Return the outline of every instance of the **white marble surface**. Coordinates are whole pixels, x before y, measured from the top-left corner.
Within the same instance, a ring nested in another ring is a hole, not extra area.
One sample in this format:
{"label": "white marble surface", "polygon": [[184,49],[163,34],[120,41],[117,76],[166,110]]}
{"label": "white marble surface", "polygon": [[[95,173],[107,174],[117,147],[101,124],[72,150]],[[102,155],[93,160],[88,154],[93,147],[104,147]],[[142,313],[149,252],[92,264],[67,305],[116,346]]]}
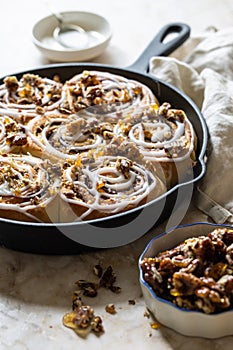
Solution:
{"label": "white marble surface", "polygon": [[[133,348],[147,350],[154,348],[164,350],[173,349],[186,350],[231,349],[233,337],[226,337],[214,340],[188,337],[183,336],[163,326],[156,330],[151,328],[150,324],[152,320],[144,316],[146,309],[138,280],[138,273],[137,262],[140,254],[152,236],[164,229],[166,222],[160,227],[133,243],[126,246],[102,251],[82,254],[78,256],[46,256],[27,254],[0,248],[0,350],[52,349],[56,350],[75,349],[129,349]],[[71,296],[75,288],[75,281],[82,279],[98,281],[91,271],[96,262],[106,267],[111,264],[117,277],[116,285],[120,286],[123,290],[119,295],[105,289],[100,289],[96,298],[83,297],[83,301],[92,306],[96,314],[102,317],[105,330],[104,334],[98,337],[91,333],[86,339],[80,338],[71,330],[62,326],[62,318],[65,313],[71,311]],[[182,222],[190,222],[195,219],[202,220],[207,219],[202,215],[197,213],[195,209],[190,210]],[[106,313],[105,306],[109,303],[114,303],[117,313],[113,315]],[[136,305],[129,305],[128,300],[135,299]]]}
{"label": "white marble surface", "polygon": [[[133,243],[123,247],[73,256],[44,256],[27,254],[0,248],[0,350],[52,349],[56,350],[71,349],[133,349],[185,350],[232,349],[233,336],[214,340],[185,337],[163,326],[156,330],[151,329],[149,319],[144,316],[145,308],[138,280],[138,257],[150,239],[154,234],[164,230],[165,224]],[[207,26],[214,26],[221,29],[232,25],[233,2],[229,0],[218,1],[212,0],[197,0],[191,3],[185,0],[165,0],[161,2],[150,0],[120,0],[113,2],[105,0],[78,2],[76,0],[60,1],[51,0],[52,5],[59,10],[84,10],[96,12],[107,17],[113,27],[113,38],[108,48],[95,62],[126,66],[133,62],[163,24],[173,21],[184,21],[192,27],[192,35],[199,35]],[[49,14],[42,1],[23,0],[19,1],[8,0],[1,3],[0,19],[1,53],[0,76],[50,63],[41,56],[31,41],[31,30],[33,23],[41,17]],[[107,290],[101,289],[97,298],[92,299],[85,297],[85,301],[94,307],[96,313],[103,317],[105,333],[99,338],[91,334],[85,341],[62,325],[62,316],[71,309],[71,295],[75,288],[74,282],[80,279],[94,280],[91,270],[97,262],[106,267],[111,264],[117,276],[117,285],[121,286],[122,291],[118,296]],[[205,220],[205,217],[192,208],[184,217],[183,222]],[[104,308],[107,303],[115,303],[117,312],[114,316],[105,312]],[[136,301],[135,305],[128,305],[129,298]]]}

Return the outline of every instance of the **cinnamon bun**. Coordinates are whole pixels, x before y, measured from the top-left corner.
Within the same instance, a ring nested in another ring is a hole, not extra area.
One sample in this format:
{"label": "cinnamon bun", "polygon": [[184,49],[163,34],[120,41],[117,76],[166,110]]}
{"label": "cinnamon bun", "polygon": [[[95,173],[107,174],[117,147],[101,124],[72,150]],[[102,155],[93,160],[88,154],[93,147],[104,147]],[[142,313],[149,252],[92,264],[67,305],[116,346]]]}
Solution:
{"label": "cinnamon bun", "polygon": [[58,202],[56,199],[58,191],[59,177],[59,173],[60,169],[47,161],[43,161],[35,157],[23,155],[8,155],[6,156],[0,156],[0,217],[24,221],[53,222],[58,222],[59,218]]}
{"label": "cinnamon bun", "polygon": [[107,138],[105,133],[107,126],[98,125],[98,121],[95,119],[86,120],[73,115],[66,119],[62,118],[58,115],[51,115],[50,118],[38,116],[29,122],[27,126],[27,130],[29,137],[29,151],[34,155],[40,157],[63,161],[67,159],[77,159],[78,156],[86,154],[90,150],[94,150],[106,143]]}
{"label": "cinnamon bun", "polygon": [[133,113],[133,110],[152,103],[159,104],[155,96],[147,86],[137,81],[132,80],[113,74],[107,72],[93,71],[85,71],[66,82],[64,89],[66,93],[66,99],[63,105],[64,109],[69,110],[73,113],[78,113],[79,115],[88,117],[95,115],[102,121],[118,119],[123,115],[127,115],[129,113]]}
{"label": "cinnamon bun", "polygon": [[183,110],[172,109],[170,103],[165,103],[158,107],[154,108],[152,106],[145,108],[143,112],[135,118],[127,118],[118,122],[114,129],[114,133],[115,135],[124,137],[136,145],[145,159],[160,164],[166,177],[168,186],[170,187],[177,183],[178,180],[182,180],[187,170],[195,164],[196,137],[194,129],[192,125]]}
{"label": "cinnamon bun", "polygon": [[61,213],[61,221],[69,221],[93,219],[108,216],[134,208],[142,204],[163,194],[166,189],[162,181],[154,174],[144,166],[134,162],[127,158],[123,157],[105,156],[80,167],[80,163],[69,166],[64,170],[60,194],[62,201],[60,213]]}
{"label": "cinnamon bun", "polygon": [[43,78],[38,75],[30,74],[24,74],[21,79],[18,80],[16,76],[9,76],[4,79],[4,83],[0,87],[0,112],[11,117],[24,122],[33,118],[39,114],[49,114],[54,110],[58,109],[65,97],[65,94],[62,90],[63,84],[54,80],[47,78]]}

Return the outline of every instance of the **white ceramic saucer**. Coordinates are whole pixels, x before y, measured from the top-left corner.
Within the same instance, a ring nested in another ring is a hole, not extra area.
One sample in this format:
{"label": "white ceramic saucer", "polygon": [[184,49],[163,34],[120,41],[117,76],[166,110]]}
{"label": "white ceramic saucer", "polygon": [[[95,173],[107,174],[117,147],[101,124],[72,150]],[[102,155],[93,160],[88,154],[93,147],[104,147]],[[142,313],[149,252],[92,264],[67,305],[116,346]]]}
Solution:
{"label": "white ceramic saucer", "polygon": [[35,24],[32,30],[33,42],[43,55],[53,61],[60,62],[73,62],[90,60],[100,55],[106,48],[112,36],[112,31],[109,22],[103,17],[94,13],[86,12],[73,11],[69,12],[60,12],[63,18],[65,23],[79,24],[86,32],[87,38],[78,33],[64,33],[68,36],[62,38],[63,41],[68,39],[67,43],[74,42],[74,47],[68,48],[63,46],[54,38],[53,33],[58,24],[57,19],[52,15],[51,15],[40,20]]}

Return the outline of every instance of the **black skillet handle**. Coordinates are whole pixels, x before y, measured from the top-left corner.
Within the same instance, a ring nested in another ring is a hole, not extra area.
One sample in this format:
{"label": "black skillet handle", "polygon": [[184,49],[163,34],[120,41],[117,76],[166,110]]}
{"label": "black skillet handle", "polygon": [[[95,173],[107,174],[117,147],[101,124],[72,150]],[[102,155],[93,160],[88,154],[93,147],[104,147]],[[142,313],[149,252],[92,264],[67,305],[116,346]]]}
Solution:
{"label": "black skillet handle", "polygon": [[[187,40],[190,35],[190,28],[187,24],[181,23],[172,23],[164,26],[153,39],[135,62],[127,68],[134,71],[145,73],[148,71],[149,61],[151,57],[156,56],[166,56],[173,52],[176,49],[183,43]],[[172,34],[176,34],[174,38],[166,42],[165,43],[165,39]]]}

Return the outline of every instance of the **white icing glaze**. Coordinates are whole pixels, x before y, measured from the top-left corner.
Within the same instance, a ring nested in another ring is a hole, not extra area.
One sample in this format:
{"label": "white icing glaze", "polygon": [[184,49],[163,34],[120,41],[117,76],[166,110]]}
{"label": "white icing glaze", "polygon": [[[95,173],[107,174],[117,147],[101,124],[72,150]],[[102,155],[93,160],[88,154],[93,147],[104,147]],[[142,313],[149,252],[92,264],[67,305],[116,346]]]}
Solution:
{"label": "white icing glaze", "polygon": [[7,182],[3,182],[0,186],[0,196],[9,196],[14,195],[12,191],[10,190],[9,185]]}
{"label": "white icing glaze", "polygon": [[6,132],[4,123],[2,119],[0,119],[0,142],[6,141],[3,139],[5,138],[5,134]]}

